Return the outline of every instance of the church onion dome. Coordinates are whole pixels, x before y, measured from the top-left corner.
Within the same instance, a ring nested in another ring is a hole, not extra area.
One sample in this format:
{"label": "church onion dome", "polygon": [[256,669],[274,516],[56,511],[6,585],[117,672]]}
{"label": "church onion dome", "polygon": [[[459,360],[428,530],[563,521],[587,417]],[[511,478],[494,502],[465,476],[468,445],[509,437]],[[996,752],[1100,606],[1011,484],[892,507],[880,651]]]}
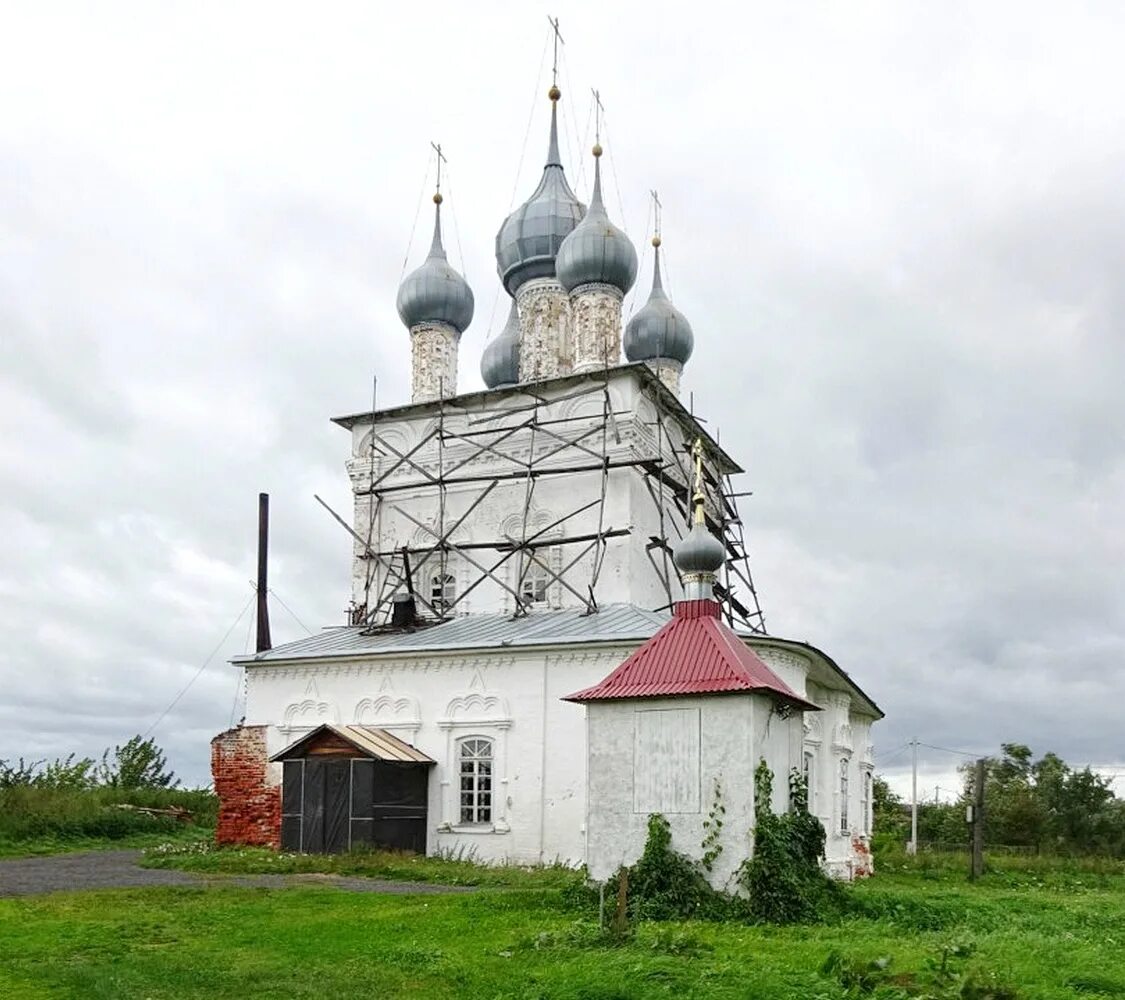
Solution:
{"label": "church onion dome", "polygon": [[680,573],[686,577],[715,576],[725,563],[726,553],[723,543],[710,532],[698,515],[689,532],[675,547],[673,554],[673,560]]}
{"label": "church onion dome", "polygon": [[397,309],[402,321],[409,329],[426,322],[448,324],[460,334],[470,325],[474,312],[474,296],[467,282],[448,262],[442,243],[440,214],[441,194],[435,194],[435,220],[433,240],[429,254],[422,265],[405,277],[398,290]]}
{"label": "church onion dome", "polygon": [[530,279],[555,276],[556,256],[563,241],[581,220],[584,210],[566,180],[559,153],[557,121],[558,89],[553,87],[550,92],[552,104],[549,150],[542,177],[534,193],[504,221],[497,234],[495,247],[498,272],[506,290],[514,297],[522,285]]}
{"label": "church onion dome", "polygon": [[647,302],[627,323],[623,338],[623,349],[630,362],[666,359],[685,364],[693,353],[694,339],[690,324],[681,312],[675,308],[663,289],[660,266],[660,237],[653,237],[655,251],[653,286]]}
{"label": "church onion dome", "polygon": [[481,375],[486,386],[490,389],[513,385],[519,383],[519,318],[516,304],[513,299],[508,319],[502,331],[486,345],[481,361]]}
{"label": "church onion dome", "polygon": [[629,291],[635,282],[638,264],[636,251],[628,237],[610,221],[603,202],[600,175],[601,145],[594,145],[595,173],[593,193],[589,208],[582,220],[563,241],[558,251],[556,262],[557,277],[562,286],[569,292],[582,285],[596,283],[617,287],[623,295]]}

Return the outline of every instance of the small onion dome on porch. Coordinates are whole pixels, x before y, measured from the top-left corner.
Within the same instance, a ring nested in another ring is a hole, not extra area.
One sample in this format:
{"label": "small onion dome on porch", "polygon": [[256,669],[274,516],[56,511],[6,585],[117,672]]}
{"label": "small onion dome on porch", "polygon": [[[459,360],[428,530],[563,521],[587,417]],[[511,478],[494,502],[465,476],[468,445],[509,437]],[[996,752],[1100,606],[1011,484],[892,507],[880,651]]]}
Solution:
{"label": "small onion dome on porch", "polygon": [[520,333],[518,309],[513,299],[507,321],[502,331],[485,346],[481,361],[481,375],[486,386],[490,389],[514,385],[519,382],[519,337]]}
{"label": "small onion dome on porch", "polygon": [[400,286],[397,297],[397,310],[402,321],[409,329],[427,322],[444,323],[461,334],[471,323],[474,313],[474,296],[466,280],[449,264],[442,242],[440,211],[442,198],[439,192],[434,195],[435,221],[431,249],[424,263],[404,278]]}
{"label": "small onion dome on porch", "polygon": [[596,283],[615,287],[624,295],[631,289],[636,279],[638,265],[636,251],[628,237],[611,222],[604,205],[601,187],[600,167],[601,145],[595,145],[593,151],[595,159],[595,172],[593,192],[589,208],[579,225],[561,242],[556,261],[557,277],[564,289],[570,292],[583,285]]}
{"label": "small onion dome on porch", "polygon": [[651,240],[655,249],[653,284],[647,303],[627,322],[623,338],[623,349],[630,362],[666,359],[686,364],[693,352],[694,338],[691,326],[684,315],[674,306],[663,289],[660,264],[660,236]]}
{"label": "small onion dome on porch", "polygon": [[817,706],[799,696],[765,664],[720,617],[720,606],[715,600],[688,600],[675,604],[673,619],[598,684],[566,696],[562,700],[581,703],[621,699],[660,698],[690,695],[738,693],[763,694],[797,711],[818,711]]}
{"label": "small onion dome on porch", "polygon": [[528,200],[506,218],[496,236],[495,251],[499,276],[509,294],[515,296],[522,285],[530,279],[556,276],[556,256],[563,241],[582,219],[584,209],[567,182],[559,153],[557,117],[557,102],[561,95],[557,87],[552,86],[549,95],[552,105],[548,156],[539,184]]}

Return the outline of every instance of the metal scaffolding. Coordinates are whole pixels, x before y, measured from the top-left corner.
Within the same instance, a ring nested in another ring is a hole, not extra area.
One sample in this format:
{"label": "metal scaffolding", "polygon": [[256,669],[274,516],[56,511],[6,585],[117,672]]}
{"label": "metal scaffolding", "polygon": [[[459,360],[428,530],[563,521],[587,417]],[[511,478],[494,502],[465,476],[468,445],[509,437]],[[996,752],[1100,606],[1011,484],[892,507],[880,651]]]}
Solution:
{"label": "metal scaffolding", "polygon": [[[644,546],[669,608],[674,600],[673,581],[679,579],[672,558],[673,546],[687,528],[691,468],[690,448],[675,440],[670,430],[676,420],[683,426],[685,413],[672,414],[667,390],[654,379],[643,380],[644,394],[656,411],[653,448],[622,449],[621,419],[634,414],[614,411],[610,390],[613,369],[588,373],[574,389],[548,399],[544,382],[510,389],[485,412],[470,404],[474,396],[434,400],[438,415],[434,427],[409,449],[394,446],[371,415],[368,482],[354,494],[369,497],[366,538],[333,513],[357,543],[357,556],[366,561],[363,602],[352,617],[354,622],[380,628],[389,622],[395,594],[409,593],[426,617],[437,622],[452,617],[478,587],[490,580],[508,596],[517,618],[532,610],[535,585],[562,588],[588,613],[597,612],[597,589],[609,540],[633,534],[633,525],[609,523],[607,506],[611,477],[622,472],[640,476],[656,507],[659,529]],[[728,467],[715,456],[708,448],[705,459],[709,527],[728,547],[727,569],[715,591],[728,622],[764,634],[766,625],[752,579],[742,525]],[[499,486],[522,484],[518,531],[501,531],[491,540],[455,541],[454,536]],[[566,511],[545,526],[531,521],[537,487],[547,479],[597,474],[597,490],[583,489]],[[416,528],[414,543],[383,549],[376,544],[377,525],[383,512],[397,514]],[[402,503],[402,494],[431,489],[436,493],[436,515],[428,521]],[[562,403],[600,396],[601,412],[569,417],[551,415]],[[444,586],[453,555],[470,569],[467,585],[447,594]],[[450,514],[449,491],[454,488],[469,501],[460,514]],[[574,520],[593,511],[596,528],[582,531]],[[442,583],[433,590],[414,585],[423,572]],[[473,469],[483,460],[492,462],[487,473]]]}

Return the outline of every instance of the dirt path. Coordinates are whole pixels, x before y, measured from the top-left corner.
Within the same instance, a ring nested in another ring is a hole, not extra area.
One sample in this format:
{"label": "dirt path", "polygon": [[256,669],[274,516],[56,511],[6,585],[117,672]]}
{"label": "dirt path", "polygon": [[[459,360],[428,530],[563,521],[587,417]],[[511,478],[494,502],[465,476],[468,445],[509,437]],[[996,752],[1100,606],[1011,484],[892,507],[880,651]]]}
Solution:
{"label": "dirt path", "polygon": [[391,882],[360,877],[308,874],[217,875],[142,868],[138,863],[142,852],[135,850],[122,851],[96,851],[41,857],[0,860],[0,897],[42,894],[58,891],[176,885],[195,886],[228,886],[278,888],[314,885],[327,885],[350,891],[396,894],[417,893],[432,894],[473,891],[469,888],[419,883]]}

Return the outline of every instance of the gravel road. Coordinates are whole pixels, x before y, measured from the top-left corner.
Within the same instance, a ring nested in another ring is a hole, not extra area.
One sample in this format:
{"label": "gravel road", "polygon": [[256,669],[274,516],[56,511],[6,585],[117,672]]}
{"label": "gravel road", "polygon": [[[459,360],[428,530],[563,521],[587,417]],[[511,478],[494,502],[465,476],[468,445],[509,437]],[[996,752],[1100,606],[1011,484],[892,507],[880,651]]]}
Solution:
{"label": "gravel road", "polygon": [[97,851],[38,857],[0,860],[0,897],[42,894],[59,891],[177,885],[215,887],[228,886],[278,888],[315,885],[326,885],[349,891],[395,894],[421,893],[434,894],[472,891],[471,888],[418,883],[391,882],[366,878],[313,874],[218,875],[143,868],[138,864],[142,852],[134,850],[120,851]]}

